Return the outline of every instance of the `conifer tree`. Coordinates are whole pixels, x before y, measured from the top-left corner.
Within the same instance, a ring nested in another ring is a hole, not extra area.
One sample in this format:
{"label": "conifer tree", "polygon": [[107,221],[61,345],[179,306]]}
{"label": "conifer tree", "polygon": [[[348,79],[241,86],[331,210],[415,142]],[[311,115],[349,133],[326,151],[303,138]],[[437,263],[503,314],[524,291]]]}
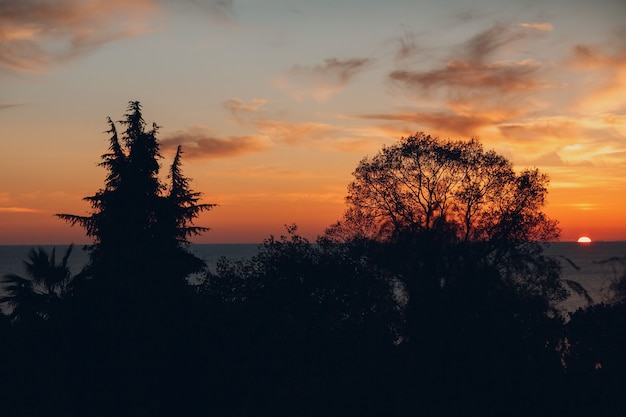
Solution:
{"label": "conifer tree", "polygon": [[200,235],[200,234],[209,230],[209,228],[193,225],[194,219],[203,211],[211,209],[216,204],[203,204],[199,203],[201,193],[192,191],[189,186],[190,179],[184,176],[182,172],[182,147],[179,145],[168,176],[171,182],[167,197],[168,202],[173,211],[169,218],[174,221],[172,233],[176,236],[178,243],[184,245],[189,244],[188,237]]}
{"label": "conifer tree", "polygon": [[92,207],[92,213],[87,216],[64,214],[56,215],[74,225],[79,224],[94,241],[90,248],[90,262],[83,274],[87,277],[99,281],[111,290],[134,293],[149,291],[150,287],[158,292],[166,291],[167,286],[182,284],[186,276],[202,269],[204,263],[187,251],[188,236],[199,234],[209,229],[192,225],[202,211],[211,209],[214,204],[199,204],[201,194],[189,189],[189,179],[182,174],[181,167],[182,151],[179,147],[170,171],[171,186],[167,186],[159,180],[160,156],[157,135],[159,126],[155,124],[148,130],[138,101],[131,101],[123,120],[119,122],[125,129],[120,138],[114,122],[108,117],[110,140],[109,151],[103,155],[100,165],[108,171],[104,187],[91,196],[85,197]]}

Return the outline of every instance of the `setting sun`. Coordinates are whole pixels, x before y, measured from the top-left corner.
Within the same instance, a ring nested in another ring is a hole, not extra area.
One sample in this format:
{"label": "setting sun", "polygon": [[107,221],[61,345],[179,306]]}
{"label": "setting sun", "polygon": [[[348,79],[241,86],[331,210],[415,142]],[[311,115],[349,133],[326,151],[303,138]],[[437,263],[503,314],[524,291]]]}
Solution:
{"label": "setting sun", "polygon": [[576,241],[579,243],[590,243],[592,242],[590,238],[585,236],[581,237]]}

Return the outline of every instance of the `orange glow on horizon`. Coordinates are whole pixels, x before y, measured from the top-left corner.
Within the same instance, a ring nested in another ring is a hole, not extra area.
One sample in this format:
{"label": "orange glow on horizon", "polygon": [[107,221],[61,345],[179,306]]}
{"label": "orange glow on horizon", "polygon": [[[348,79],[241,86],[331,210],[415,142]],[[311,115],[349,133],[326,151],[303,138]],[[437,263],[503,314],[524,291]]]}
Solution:
{"label": "orange glow on horizon", "polygon": [[[54,217],[54,213],[89,214],[92,207],[82,199],[102,189],[107,174],[99,157],[110,150],[107,117],[119,121],[129,100],[140,100],[147,126],[160,125],[162,180],[167,183],[167,171],[178,145],[183,145],[183,172],[204,202],[220,204],[195,222],[212,230],[193,239],[195,243],[250,243],[286,233],[284,225],[296,224],[301,235],[313,240],[344,214],[346,189],[360,160],[419,131],[451,141],[478,138],[485,148],[507,158],[517,170],[536,167],[551,178],[544,213],[560,225],[560,241],[575,242],[582,236],[593,236],[593,241],[626,241],[626,110],[623,92],[626,84],[623,26],[624,2],[604,2],[603,7],[582,2],[573,10],[563,8],[564,0],[531,5],[522,9],[512,0],[503,0],[496,9],[474,15],[471,24],[450,32],[448,18],[464,13],[462,5],[437,2],[434,13],[422,13],[420,2],[390,2],[355,21],[351,7],[330,8],[322,2],[307,2],[307,26],[324,28],[324,37],[314,30],[301,31],[293,38],[294,16],[277,20],[273,14],[256,14],[254,1],[233,6],[231,2],[180,2],[175,8],[165,1],[90,0],[57,2],[60,6],[42,13],[41,2],[23,1],[13,14],[0,16],[3,34],[0,79],[10,87],[0,101],[0,244],[90,243],[83,230]],[[137,56],[131,72],[115,71],[117,63],[127,60]],[[329,38],[341,40],[341,49],[328,49]],[[280,40],[281,53],[277,53],[274,37]],[[254,54],[244,50],[254,44]]]}

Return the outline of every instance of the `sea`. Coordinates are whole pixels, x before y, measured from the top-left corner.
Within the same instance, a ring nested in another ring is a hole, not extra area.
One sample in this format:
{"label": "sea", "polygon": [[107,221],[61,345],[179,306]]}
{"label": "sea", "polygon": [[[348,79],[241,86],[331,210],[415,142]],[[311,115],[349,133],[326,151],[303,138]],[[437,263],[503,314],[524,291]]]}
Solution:
{"label": "sea", "polygon": [[[218,260],[223,257],[234,260],[241,260],[250,259],[257,254],[260,248],[261,244],[192,244],[188,247],[192,253],[204,261],[211,270],[215,270]],[[36,248],[42,248],[48,253],[55,248],[55,255],[58,264],[60,262],[69,245],[0,245],[0,278],[8,273],[15,273],[21,276],[24,272],[24,260],[26,260],[31,249]],[[84,249],[83,245],[75,245],[68,260],[68,264],[72,274],[77,274],[88,261],[88,252]]]}
{"label": "sea", "polygon": [[[626,273],[626,242],[600,241],[588,243],[566,242],[556,242],[545,245],[545,254],[553,257],[559,261],[562,267],[562,278],[574,281],[582,285],[587,291],[595,303],[611,301],[611,284]],[[191,244],[190,251],[205,261],[209,269],[215,270],[218,260],[222,257],[233,260],[243,260],[250,259],[257,254],[260,248],[260,244]],[[0,278],[9,273],[24,274],[23,262],[27,257],[30,250],[34,247],[41,247],[49,253],[55,247],[58,263],[67,249],[67,245],[43,245],[39,246],[25,245],[0,245]],[[81,245],[76,245],[69,259],[69,266],[72,274],[78,273],[88,260],[88,253],[83,250]],[[588,301],[584,297],[571,292],[570,296],[558,306],[565,312],[570,312],[587,305]]]}

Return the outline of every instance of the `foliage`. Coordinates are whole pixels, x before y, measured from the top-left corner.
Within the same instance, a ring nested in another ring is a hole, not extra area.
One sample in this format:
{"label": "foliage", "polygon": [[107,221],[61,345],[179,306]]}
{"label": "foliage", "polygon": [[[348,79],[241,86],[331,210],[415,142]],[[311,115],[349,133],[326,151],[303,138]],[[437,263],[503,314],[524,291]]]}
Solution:
{"label": "foliage", "polygon": [[184,279],[202,267],[202,262],[187,251],[188,238],[208,229],[193,224],[201,212],[214,206],[200,203],[201,194],[193,191],[182,171],[180,146],[169,169],[167,186],[159,178],[158,125],[146,130],[138,102],[130,102],[121,139],[109,118],[110,147],[100,164],[108,171],[104,187],[88,198],[93,210],[89,216],[59,215],[63,219],[83,227],[93,239],[89,263],[78,280],[70,277],[67,262],[71,247],[58,265],[55,254],[33,249],[26,264],[28,276],[9,275],[3,280],[8,294],[1,301],[12,307],[11,319],[24,325],[12,326],[8,317],[0,316],[0,364],[13,378],[2,405],[6,415],[273,415],[277,416],[482,415],[608,415],[614,405],[624,405],[624,302],[577,312],[566,325],[551,307],[564,296],[557,261],[545,256],[538,241],[552,239],[559,233],[555,223],[542,213],[548,178],[533,169],[516,174],[508,161],[492,151],[485,152],[477,141],[447,142],[419,134],[362,161],[349,188],[347,215],[313,243],[300,235],[293,224],[283,236],[267,238],[251,260],[220,260],[215,271],[207,271],[205,280],[193,288]]}
{"label": "foliage", "polygon": [[159,178],[159,145],[156,137],[159,127],[154,123],[149,131],[142,116],[140,102],[134,101],[129,103],[124,119],[119,122],[125,129],[120,140],[115,124],[108,118],[110,139],[109,152],[103,155],[100,165],[108,171],[105,182],[105,187],[85,199],[90,202],[93,210],[89,216],[62,214],[57,215],[73,225],[79,224],[95,242],[91,247],[91,261],[84,276],[100,276],[111,282],[115,279],[125,292],[136,284],[134,293],[141,287],[157,286],[166,281],[155,279],[169,274],[168,280],[181,280],[191,273],[200,271],[204,264],[185,249],[189,237],[209,230],[192,224],[202,211],[211,209],[214,205],[198,203],[202,195],[189,189],[189,179],[182,174],[181,165],[182,151],[179,147],[169,171],[170,186],[163,184]]}
{"label": "foliage", "polygon": [[[390,244],[403,255],[397,256],[405,281],[416,275],[423,282],[429,280],[432,286],[450,285],[458,275],[496,268],[499,279],[525,296],[542,298],[549,301],[561,301],[567,294],[561,282],[558,261],[543,256],[541,247],[536,243],[557,239],[559,232],[558,225],[541,211],[546,199],[548,178],[537,170],[525,170],[517,174],[508,160],[492,151],[485,151],[477,140],[461,141],[444,141],[418,132],[390,147],[385,147],[375,156],[363,159],[353,174],[355,178],[348,188],[347,208],[342,220],[328,229],[327,239],[346,242],[366,239]],[[414,284],[407,282],[410,289]]]}
{"label": "foliage", "polygon": [[[610,287],[611,294],[609,302],[617,304],[626,304],[626,257],[613,257],[599,262],[612,264],[614,273]],[[617,270],[622,271],[620,275]]]}
{"label": "foliage", "polygon": [[[324,332],[342,329],[341,333],[354,326],[371,325],[375,322],[384,327],[378,330],[386,334],[385,338],[391,343],[394,337],[394,316],[398,317],[398,310],[389,276],[365,257],[357,254],[352,247],[323,241],[313,244],[297,233],[297,227],[293,225],[287,228],[288,236],[272,237],[265,240],[258,255],[249,261],[230,261],[222,259],[215,273],[209,273],[202,290],[216,300],[232,303],[257,303],[260,310],[270,309],[267,314],[287,314],[305,321],[296,324],[310,330],[314,328]],[[269,319],[267,315],[260,314],[263,320]]]}
{"label": "foliage", "polygon": [[2,282],[3,289],[6,295],[0,298],[0,304],[7,304],[10,309],[9,316],[13,322],[18,321],[38,319],[47,319],[49,315],[57,306],[60,300],[68,294],[72,278],[68,264],[68,260],[73,248],[73,245],[69,245],[60,263],[56,263],[56,248],[53,248],[49,255],[42,247],[31,249],[24,263],[26,277],[15,274],[8,274],[3,277]]}
{"label": "foliage", "polygon": [[612,415],[626,409],[626,358],[624,354],[626,347],[626,304],[622,302],[613,304],[596,304],[570,314],[570,319],[565,328],[566,348],[564,358],[564,362],[569,378],[569,384],[573,389],[572,397],[576,399],[576,411],[582,415]]}
{"label": "foliage", "polygon": [[548,219],[541,211],[547,192],[547,176],[535,170],[526,170],[516,175],[510,162],[493,151],[484,151],[482,146],[475,138],[468,141],[445,141],[419,133],[389,147],[385,147],[375,156],[363,159],[353,174],[356,179],[348,186],[347,209],[343,220],[330,231],[352,238],[361,236],[369,238],[387,240],[403,231],[448,233],[457,240],[480,242],[522,242],[551,240],[559,236],[556,222]]}
{"label": "foliage", "polygon": [[[190,181],[182,172],[182,151],[179,147],[168,173],[168,184],[159,178],[161,157],[157,137],[159,128],[155,123],[148,129],[142,115],[140,102],[132,101],[120,123],[124,130],[119,136],[116,125],[109,117],[109,151],[103,155],[100,165],[107,171],[103,188],[84,199],[91,204],[91,212],[85,216],[62,214],[57,215],[71,224],[82,226],[94,242],[89,247],[89,262],[73,283],[72,296],[65,299],[63,313],[43,329],[55,332],[61,338],[50,337],[52,351],[57,357],[45,364],[50,380],[61,379],[65,385],[57,383],[76,398],[76,404],[63,404],[61,415],[154,415],[175,414],[175,395],[185,396],[183,389],[173,385],[186,373],[191,372],[191,365],[184,354],[194,348],[185,341],[193,337],[190,325],[195,322],[192,312],[197,300],[186,279],[190,274],[202,271],[206,264],[188,250],[189,238],[209,229],[193,225],[201,212],[211,209],[215,205],[200,203],[201,194],[190,189]],[[55,363],[71,363],[64,377],[55,372]],[[76,381],[84,381],[89,373],[91,386],[84,386]],[[39,356],[41,349],[29,346],[29,351]]]}
{"label": "foliage", "polygon": [[189,243],[187,238],[191,236],[196,236],[209,230],[207,227],[192,226],[194,221],[202,211],[209,210],[215,206],[214,204],[199,203],[201,193],[192,191],[189,187],[190,179],[184,176],[182,172],[182,147],[179,145],[168,176],[170,178],[171,184],[167,196],[168,207],[172,210],[171,217],[173,229],[169,232],[175,236],[180,243],[185,244]]}
{"label": "foliage", "polygon": [[[560,336],[561,321],[555,304],[566,296],[558,261],[544,255],[541,242],[557,239],[559,231],[556,224],[541,211],[545,202],[548,178],[535,169],[516,173],[508,160],[492,151],[485,151],[478,141],[445,141],[418,133],[361,161],[348,188],[347,207],[342,220],[329,228],[324,236],[327,241],[363,248],[366,257],[395,280],[399,299],[404,300],[402,335],[398,353],[406,371],[397,371],[407,383],[419,386],[424,402],[434,395],[445,399],[439,404],[433,403],[428,410],[435,415],[461,415],[468,410],[453,405],[474,403],[476,414],[510,414],[509,402],[523,386],[536,386],[538,391],[524,390],[528,395],[541,396],[541,385],[559,376]],[[478,392],[498,392],[498,399],[481,402]],[[453,400],[444,393],[464,393]],[[516,382],[507,382],[507,375],[516,375]],[[410,409],[419,405],[405,404]],[[429,392],[429,386],[439,387]]]}
{"label": "foliage", "polygon": [[[384,387],[383,376],[390,371],[388,361],[401,332],[401,312],[388,275],[351,246],[322,242],[313,243],[298,234],[296,226],[289,226],[285,236],[266,238],[256,257],[247,261],[221,260],[216,271],[209,274],[200,289],[207,299],[207,316],[213,319],[212,334],[219,346],[229,346],[219,356],[228,363],[237,365],[226,374],[235,373],[232,377],[220,376],[220,386],[228,392],[242,383],[231,379],[243,374],[248,382],[246,389],[234,395],[251,404],[273,403],[273,409],[253,408],[252,413],[280,415],[334,415],[339,412],[335,405],[353,403],[353,409],[368,413],[364,404],[360,404],[355,397],[361,395],[366,383]],[[344,399],[337,400],[338,392]]]}

